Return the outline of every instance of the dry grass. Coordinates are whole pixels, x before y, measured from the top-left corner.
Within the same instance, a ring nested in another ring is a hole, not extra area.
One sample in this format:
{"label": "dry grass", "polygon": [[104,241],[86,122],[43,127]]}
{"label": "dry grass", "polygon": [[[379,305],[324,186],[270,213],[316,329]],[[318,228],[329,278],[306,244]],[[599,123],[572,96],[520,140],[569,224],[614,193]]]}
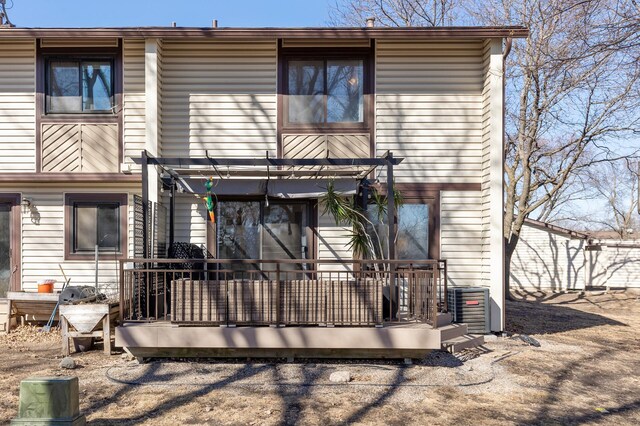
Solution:
{"label": "dry grass", "polygon": [[[614,292],[607,294],[516,294],[518,300],[508,303],[508,330],[528,334],[542,342],[538,349],[511,338],[487,342],[485,354],[464,363],[442,353],[433,354],[421,363],[408,368],[393,362],[336,363],[316,361],[312,363],[240,363],[236,361],[160,362],[139,365],[116,356],[106,357],[97,351],[74,356],[81,367],[71,373],[79,376],[81,389],[81,408],[91,424],[137,424],[160,425],[193,424],[240,424],[263,425],[294,424],[369,424],[378,425],[501,424],[600,424],[631,425],[640,424],[640,301],[636,292]],[[0,405],[0,423],[6,422],[17,414],[19,381],[29,376],[70,374],[59,369],[59,335],[43,336],[32,329],[24,329],[13,335],[0,337],[0,386],[4,390]],[[352,383],[339,386],[331,385],[327,376],[337,369],[348,369],[354,378]]]}

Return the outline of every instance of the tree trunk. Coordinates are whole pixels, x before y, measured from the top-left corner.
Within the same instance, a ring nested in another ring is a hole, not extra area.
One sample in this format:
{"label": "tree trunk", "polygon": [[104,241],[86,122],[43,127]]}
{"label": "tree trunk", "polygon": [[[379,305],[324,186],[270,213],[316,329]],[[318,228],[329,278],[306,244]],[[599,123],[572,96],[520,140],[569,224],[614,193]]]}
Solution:
{"label": "tree trunk", "polygon": [[505,267],[504,288],[505,298],[508,300],[513,300],[511,295],[510,288],[510,276],[511,260],[519,239],[519,236],[512,234],[510,238],[505,238]]}

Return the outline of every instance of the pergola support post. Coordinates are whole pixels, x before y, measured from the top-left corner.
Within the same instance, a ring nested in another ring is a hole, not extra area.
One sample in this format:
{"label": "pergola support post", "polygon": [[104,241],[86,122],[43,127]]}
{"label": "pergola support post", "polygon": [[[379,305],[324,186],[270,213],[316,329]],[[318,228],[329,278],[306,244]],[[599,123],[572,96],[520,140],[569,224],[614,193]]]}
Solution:
{"label": "pergola support post", "polygon": [[390,320],[393,320],[394,312],[393,313],[394,301],[396,302],[396,307],[399,313],[399,300],[397,300],[395,265],[392,261],[396,259],[396,249],[395,245],[396,235],[396,210],[394,189],[393,158],[393,153],[389,151],[386,157],[387,163],[387,207],[388,229],[388,260],[389,258],[390,301],[391,307]]}
{"label": "pergola support post", "polygon": [[169,226],[169,250],[173,246],[174,242],[175,234],[175,206],[176,188],[176,184],[175,179],[172,178],[170,188],[170,195],[169,218],[170,221]]}
{"label": "pergola support post", "polygon": [[149,180],[148,165],[148,158],[147,151],[143,150],[141,155],[142,163],[141,171],[142,177],[142,216],[143,224],[142,228],[143,250],[143,258],[148,258],[149,255],[148,250],[148,217],[149,195],[149,191],[148,184]]}

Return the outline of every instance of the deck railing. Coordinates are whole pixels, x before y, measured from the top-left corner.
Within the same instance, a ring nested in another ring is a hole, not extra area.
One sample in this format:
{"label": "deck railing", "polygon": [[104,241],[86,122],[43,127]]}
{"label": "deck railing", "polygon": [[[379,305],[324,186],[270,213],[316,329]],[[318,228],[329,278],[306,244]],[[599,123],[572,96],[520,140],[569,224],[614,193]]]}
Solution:
{"label": "deck railing", "polygon": [[403,260],[391,261],[353,260],[348,262],[335,260],[241,260],[128,259],[120,261],[121,322],[143,322],[166,321],[186,325],[217,325],[234,326],[257,325],[284,326],[288,325],[309,326],[380,326],[405,322],[429,323],[436,327],[438,312],[446,311],[446,262],[441,260]]}

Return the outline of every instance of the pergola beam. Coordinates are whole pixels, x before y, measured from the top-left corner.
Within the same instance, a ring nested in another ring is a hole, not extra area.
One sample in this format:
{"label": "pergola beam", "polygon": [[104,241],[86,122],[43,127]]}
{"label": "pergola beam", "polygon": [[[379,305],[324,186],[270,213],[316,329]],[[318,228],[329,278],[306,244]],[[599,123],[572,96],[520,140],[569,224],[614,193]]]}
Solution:
{"label": "pergola beam", "polygon": [[[328,158],[306,159],[287,159],[265,158],[206,158],[152,157],[147,152],[147,164],[151,165],[170,166],[174,168],[180,168],[188,166],[219,166],[223,167],[240,166],[315,166],[363,166],[367,167],[380,166],[386,166],[390,163],[395,166],[402,162],[404,158],[395,158],[391,155],[383,158]],[[137,164],[143,164],[143,158],[132,158],[133,162]]]}

